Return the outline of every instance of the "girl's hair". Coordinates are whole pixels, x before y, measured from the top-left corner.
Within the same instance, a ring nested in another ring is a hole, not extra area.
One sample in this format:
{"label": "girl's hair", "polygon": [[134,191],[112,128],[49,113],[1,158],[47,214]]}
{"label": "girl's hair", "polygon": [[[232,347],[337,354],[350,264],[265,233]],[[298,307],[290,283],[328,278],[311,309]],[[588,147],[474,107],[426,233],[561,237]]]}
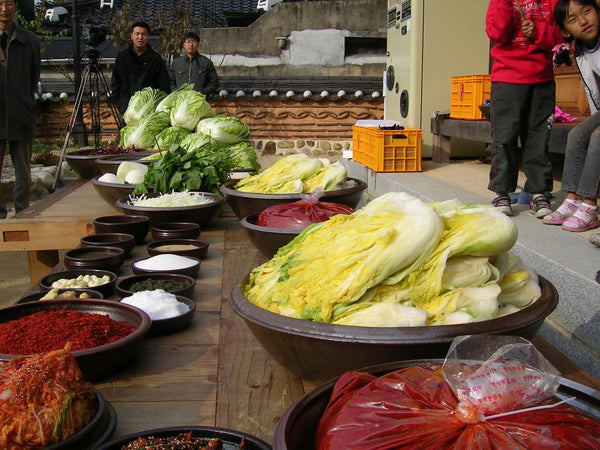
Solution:
{"label": "girl's hair", "polygon": [[[583,5],[588,5],[593,6],[596,10],[600,11],[599,7],[595,0],[559,0],[554,10],[554,18],[560,29],[564,31],[564,23],[568,16],[569,12],[569,7],[572,2],[577,3]],[[566,38],[565,40],[570,41],[570,38]]]}

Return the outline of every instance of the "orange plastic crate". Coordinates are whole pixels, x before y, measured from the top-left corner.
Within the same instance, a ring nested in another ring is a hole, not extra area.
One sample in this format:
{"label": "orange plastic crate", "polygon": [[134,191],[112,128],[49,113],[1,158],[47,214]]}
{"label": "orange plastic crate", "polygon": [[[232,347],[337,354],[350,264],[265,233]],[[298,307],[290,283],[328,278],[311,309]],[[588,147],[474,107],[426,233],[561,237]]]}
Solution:
{"label": "orange plastic crate", "polygon": [[483,104],[485,100],[489,99],[491,88],[490,75],[472,75],[470,76],[463,76],[451,77],[451,95],[450,118],[460,119],[481,120],[485,119],[482,113],[479,109],[479,105]]}
{"label": "orange plastic crate", "polygon": [[382,130],[377,127],[367,127],[353,126],[353,160],[377,172],[414,172],[421,171],[422,133],[421,129],[406,128],[402,130]]}

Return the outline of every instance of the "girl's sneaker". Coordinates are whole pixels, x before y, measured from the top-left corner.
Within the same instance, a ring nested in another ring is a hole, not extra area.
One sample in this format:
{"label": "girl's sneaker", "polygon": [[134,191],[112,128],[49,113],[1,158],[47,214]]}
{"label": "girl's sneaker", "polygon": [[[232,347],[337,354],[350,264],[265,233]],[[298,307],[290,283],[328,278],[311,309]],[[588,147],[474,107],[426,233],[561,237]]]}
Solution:
{"label": "girl's sneaker", "polygon": [[592,207],[582,204],[573,215],[566,220],[562,225],[562,229],[574,232],[583,232],[597,227],[598,223],[597,208]]}
{"label": "girl's sneaker", "polygon": [[555,225],[561,225],[570,217],[576,212],[581,203],[580,201],[569,201],[565,200],[559,207],[558,209],[543,218],[543,222],[546,224]]}

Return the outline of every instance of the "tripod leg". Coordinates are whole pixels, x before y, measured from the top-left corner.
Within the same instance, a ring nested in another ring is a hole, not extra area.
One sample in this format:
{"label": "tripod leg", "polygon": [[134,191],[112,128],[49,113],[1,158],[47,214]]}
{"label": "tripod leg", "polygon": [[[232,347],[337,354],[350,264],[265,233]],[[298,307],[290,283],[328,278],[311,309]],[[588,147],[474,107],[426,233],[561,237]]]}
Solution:
{"label": "tripod leg", "polygon": [[[83,81],[78,88],[78,91],[75,99],[74,106],[72,113],[70,117],[69,122],[67,129],[66,134],[61,153],[55,174],[52,190],[56,189],[58,182],[64,158],[70,137],[74,129],[78,113],[80,109],[84,91],[85,89],[85,84]],[[84,75],[81,79],[85,80],[89,70],[87,67],[84,71]]]}
{"label": "tripod leg", "polygon": [[108,103],[114,120],[119,130],[125,126],[124,121],[120,112],[117,108],[112,102],[111,97],[111,91],[110,86],[106,77],[102,71],[101,67],[97,66],[97,70],[99,77],[100,82],[102,85],[107,95],[108,99]]}

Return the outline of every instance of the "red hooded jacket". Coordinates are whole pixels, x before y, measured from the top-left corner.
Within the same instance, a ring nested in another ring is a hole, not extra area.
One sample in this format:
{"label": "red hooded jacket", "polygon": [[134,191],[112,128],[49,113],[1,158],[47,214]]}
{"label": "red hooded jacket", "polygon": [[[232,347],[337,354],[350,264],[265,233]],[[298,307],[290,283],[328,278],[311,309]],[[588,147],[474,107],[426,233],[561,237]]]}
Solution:
{"label": "red hooded jacket", "polygon": [[[558,0],[490,0],[486,17],[486,32],[493,45],[490,52],[493,59],[491,82],[502,82],[520,84],[530,84],[547,82],[554,78],[552,59],[552,50],[555,45],[564,41],[560,31],[553,18],[553,10]],[[516,2],[520,2],[525,19],[534,22],[534,36],[526,39],[521,30],[521,16]]]}

